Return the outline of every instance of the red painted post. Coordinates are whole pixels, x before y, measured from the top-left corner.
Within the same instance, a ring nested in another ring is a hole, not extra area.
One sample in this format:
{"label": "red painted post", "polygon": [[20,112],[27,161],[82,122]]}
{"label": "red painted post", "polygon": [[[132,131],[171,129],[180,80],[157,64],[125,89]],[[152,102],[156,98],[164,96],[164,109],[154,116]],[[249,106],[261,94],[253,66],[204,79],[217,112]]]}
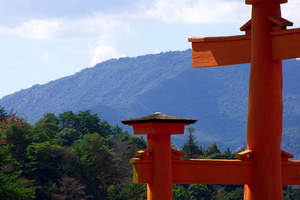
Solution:
{"label": "red painted post", "polygon": [[192,119],[180,118],[167,115],[160,113],[155,113],[155,114],[144,117],[127,120],[122,121],[122,123],[133,126],[135,135],[147,135],[147,149],[151,149],[152,153],[153,168],[152,175],[152,182],[148,183],[147,194],[148,195],[147,200],[173,200],[172,189],[172,168],[171,147],[171,143],[170,138],[171,134],[183,134],[185,125],[188,125],[197,121]]}
{"label": "red painted post", "polygon": [[272,31],[272,22],[268,20],[268,16],[274,15],[281,17],[280,7],[280,3],[285,3],[287,0],[246,0],[246,4],[252,4],[251,33],[251,62],[248,111],[247,138],[248,148],[254,151],[254,171],[253,184],[245,185],[245,200],[282,200],[282,180],[281,157],[281,150],[280,146],[282,134],[282,116],[283,112],[282,103],[282,65],[281,60],[273,60],[272,55],[272,39],[270,34]]}
{"label": "red painted post", "polygon": [[154,134],[152,135],[147,135],[147,144],[148,148],[153,149],[153,153],[152,157],[153,161],[153,182],[148,184],[149,188],[148,195],[149,195],[148,199],[151,200],[161,199],[172,200],[172,170],[171,155],[171,151],[170,134]]}

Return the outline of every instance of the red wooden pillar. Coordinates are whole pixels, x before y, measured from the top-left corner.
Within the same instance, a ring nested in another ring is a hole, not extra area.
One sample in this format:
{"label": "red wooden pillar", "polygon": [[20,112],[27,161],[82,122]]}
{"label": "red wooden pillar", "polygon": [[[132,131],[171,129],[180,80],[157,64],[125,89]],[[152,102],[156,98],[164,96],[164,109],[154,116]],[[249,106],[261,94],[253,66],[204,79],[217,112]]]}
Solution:
{"label": "red wooden pillar", "polygon": [[272,24],[267,17],[272,16],[281,16],[280,7],[280,3],[285,3],[287,0],[246,0],[246,4],[252,4],[251,33],[251,65],[250,74],[249,97],[248,114],[247,137],[248,148],[254,151],[254,171],[253,184],[245,186],[245,200],[282,200],[282,195],[281,150],[280,146],[282,134],[282,116],[283,112],[282,103],[282,65],[281,60],[273,60],[272,55],[272,40],[271,36],[272,28]]}
{"label": "red wooden pillar", "polygon": [[171,147],[171,143],[170,138],[171,134],[183,134],[185,125],[188,125],[197,121],[192,119],[180,118],[160,113],[156,113],[144,117],[127,120],[122,121],[122,123],[133,126],[135,135],[147,135],[147,149],[151,151],[152,160],[153,166],[152,177],[152,181],[148,183],[147,196],[148,200],[173,200],[172,189],[172,168]]}
{"label": "red wooden pillar", "polygon": [[147,135],[147,148],[153,149],[153,153],[152,157],[153,161],[153,182],[148,184],[148,200],[163,199],[172,200],[172,172],[171,151],[170,134],[153,134],[151,135]]}

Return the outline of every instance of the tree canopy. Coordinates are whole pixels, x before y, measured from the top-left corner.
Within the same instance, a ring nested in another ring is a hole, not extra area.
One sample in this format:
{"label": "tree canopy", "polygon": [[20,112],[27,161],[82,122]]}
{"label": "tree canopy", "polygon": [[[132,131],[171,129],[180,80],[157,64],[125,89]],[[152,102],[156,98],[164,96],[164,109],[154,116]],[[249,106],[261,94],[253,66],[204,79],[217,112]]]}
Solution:
{"label": "tree canopy", "polygon": [[[100,117],[88,110],[76,113],[69,111],[56,115],[52,113],[47,113],[33,125],[27,123],[25,119],[18,116],[14,112],[7,113],[4,108],[0,106],[0,199],[11,200],[19,199],[26,200],[66,200],[70,199],[79,200],[85,199],[122,200],[128,199],[135,200],[146,200],[146,184],[132,184],[132,167],[129,161],[136,151],[147,148],[144,138],[133,136],[118,126],[112,126],[106,121],[102,121]],[[174,200],[209,200],[235,200],[243,198],[243,187],[226,185],[177,185],[173,186]],[[223,153],[218,147],[216,143],[212,143],[208,148],[198,146],[194,127],[189,127],[186,141],[181,150],[186,154],[184,158],[233,158],[231,151],[227,148]],[[285,187],[285,199],[297,199],[298,187]]]}
{"label": "tree canopy", "polygon": [[[131,179],[132,173],[129,169],[129,160],[135,151],[145,147],[145,142],[143,138],[134,137],[119,127],[110,125],[107,121],[101,121],[100,117],[89,110],[83,111],[76,113],[69,111],[56,115],[52,113],[47,113],[33,125],[28,124],[23,118],[19,117],[14,113],[8,115],[3,107],[0,107],[0,140],[6,142],[1,143],[0,148],[0,199],[39,199],[44,200],[51,199],[109,199],[112,191],[115,190],[120,194],[116,194],[120,200],[127,195],[145,189],[127,181]],[[140,196],[144,192],[138,192]],[[124,170],[127,173],[120,173]]]}

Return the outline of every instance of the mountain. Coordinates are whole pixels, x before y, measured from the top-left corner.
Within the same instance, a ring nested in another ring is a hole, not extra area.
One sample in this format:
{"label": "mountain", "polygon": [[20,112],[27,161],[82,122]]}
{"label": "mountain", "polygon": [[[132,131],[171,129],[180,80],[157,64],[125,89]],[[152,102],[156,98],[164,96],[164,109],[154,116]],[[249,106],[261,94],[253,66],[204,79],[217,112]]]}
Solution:
{"label": "mountain", "polygon": [[[222,148],[229,147],[233,150],[241,146],[245,145],[249,70],[249,64],[240,65],[204,68],[191,68],[191,50],[182,51],[168,52],[128,58],[112,59],[98,64],[91,68],[87,68],[73,75],[56,80],[43,85],[37,85],[4,97],[0,100],[0,104],[8,110],[12,109],[32,123],[38,120],[44,113],[51,112],[58,114],[68,110],[77,111],[90,109],[102,118],[112,124],[117,124],[126,129],[132,131],[130,127],[121,126],[120,120],[143,116],[159,112],[180,117],[199,119],[194,126],[197,130],[196,135],[199,145],[209,145],[213,140]],[[300,89],[300,62],[296,60],[286,60],[283,65],[284,75],[284,126],[283,149],[300,156],[300,151],[298,147],[300,143]],[[185,141],[185,136],[173,136],[173,142],[179,146]]]}

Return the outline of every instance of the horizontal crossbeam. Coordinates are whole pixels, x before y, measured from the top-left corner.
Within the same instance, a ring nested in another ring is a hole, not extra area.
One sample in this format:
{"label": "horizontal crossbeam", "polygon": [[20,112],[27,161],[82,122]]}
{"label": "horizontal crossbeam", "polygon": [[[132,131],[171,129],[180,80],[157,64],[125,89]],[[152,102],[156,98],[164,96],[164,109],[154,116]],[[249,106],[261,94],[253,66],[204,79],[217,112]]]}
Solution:
{"label": "horizontal crossbeam", "polygon": [[[189,42],[192,42],[192,67],[207,67],[229,65],[241,64],[246,63],[250,63],[251,59],[251,35],[239,35],[241,36],[218,37],[196,38],[189,38]],[[273,59],[275,60],[288,59],[300,57],[300,28],[295,29],[283,30],[271,32],[272,42]]]}
{"label": "horizontal crossbeam", "polygon": [[300,185],[300,161],[283,161],[282,164],[282,179],[283,185]]}
{"label": "horizontal crossbeam", "polygon": [[192,67],[205,67],[218,66],[239,64],[246,63],[250,63],[251,53],[251,39],[250,35],[243,35],[239,36],[219,37],[195,38],[189,38],[189,42],[192,42]]}
{"label": "horizontal crossbeam", "polygon": [[253,161],[228,160],[206,159],[191,159],[187,160],[173,160],[173,183],[178,184],[239,184],[252,183],[252,179],[253,175],[252,169]]}
{"label": "horizontal crossbeam", "polygon": [[[172,160],[172,175],[174,184],[237,184],[241,185],[246,184],[251,184],[253,181],[253,165],[254,161],[231,160],[219,159],[188,159],[186,160]],[[152,164],[153,164],[151,159],[132,158],[131,163],[133,164],[134,170],[133,178],[134,183],[152,183],[152,170],[153,172]],[[283,185],[300,185],[300,161],[282,161],[282,175]]]}
{"label": "horizontal crossbeam", "polygon": [[300,57],[300,28],[296,28],[298,29],[291,29],[279,31],[272,32],[271,34],[272,38],[273,50],[273,59],[280,59],[278,60],[284,59],[288,59]]}

